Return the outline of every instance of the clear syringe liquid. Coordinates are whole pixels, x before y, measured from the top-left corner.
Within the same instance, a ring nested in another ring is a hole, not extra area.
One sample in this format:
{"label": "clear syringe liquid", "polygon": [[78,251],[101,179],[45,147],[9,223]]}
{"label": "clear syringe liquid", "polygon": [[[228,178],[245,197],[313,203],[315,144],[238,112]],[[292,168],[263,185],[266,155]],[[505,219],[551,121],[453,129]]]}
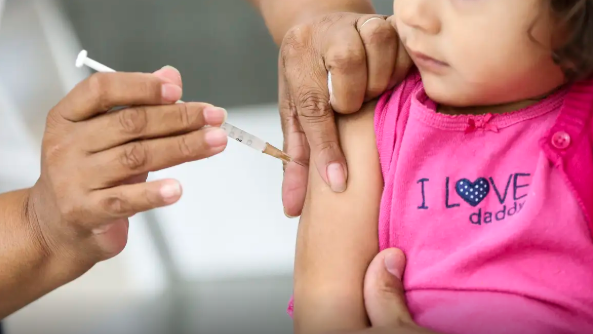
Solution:
{"label": "clear syringe liquid", "polygon": [[234,126],[226,122],[221,125],[221,128],[225,130],[229,138],[231,138],[247,146],[266,154],[281,160],[287,163],[293,161],[290,157],[281,150],[273,146],[257,137]]}

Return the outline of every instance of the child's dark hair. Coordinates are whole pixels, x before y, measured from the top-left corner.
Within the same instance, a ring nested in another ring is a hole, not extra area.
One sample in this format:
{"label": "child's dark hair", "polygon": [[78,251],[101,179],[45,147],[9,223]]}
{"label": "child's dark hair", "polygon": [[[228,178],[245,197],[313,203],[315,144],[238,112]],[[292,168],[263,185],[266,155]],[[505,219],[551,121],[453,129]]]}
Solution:
{"label": "child's dark hair", "polygon": [[562,43],[552,51],[554,60],[563,70],[568,80],[574,80],[587,79],[593,77],[593,0],[549,0],[553,14],[559,23],[558,31],[562,31]]}

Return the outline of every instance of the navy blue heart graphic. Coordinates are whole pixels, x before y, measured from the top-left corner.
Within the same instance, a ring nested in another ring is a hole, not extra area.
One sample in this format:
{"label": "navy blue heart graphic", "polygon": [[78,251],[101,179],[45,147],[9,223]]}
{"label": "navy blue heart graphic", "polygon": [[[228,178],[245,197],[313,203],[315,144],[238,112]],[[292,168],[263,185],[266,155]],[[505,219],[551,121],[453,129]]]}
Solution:
{"label": "navy blue heart graphic", "polygon": [[489,181],[485,178],[479,178],[474,182],[472,182],[467,179],[463,179],[459,180],[456,184],[456,191],[459,196],[465,201],[472,206],[475,207],[485,199],[489,192],[490,188]]}

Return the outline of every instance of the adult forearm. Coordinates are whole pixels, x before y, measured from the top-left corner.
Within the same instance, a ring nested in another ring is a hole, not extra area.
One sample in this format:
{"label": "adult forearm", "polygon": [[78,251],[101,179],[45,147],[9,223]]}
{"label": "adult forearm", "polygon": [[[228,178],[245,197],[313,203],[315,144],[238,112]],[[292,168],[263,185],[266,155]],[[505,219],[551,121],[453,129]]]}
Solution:
{"label": "adult forearm", "polygon": [[29,220],[28,190],[21,190],[0,195],[0,319],[2,319],[51,291],[72,280],[82,273],[75,273],[59,263],[52,254],[46,252],[40,232]]}
{"label": "adult forearm", "polygon": [[273,37],[275,42],[280,45],[287,31],[294,26],[313,17],[325,14],[337,12],[353,12],[367,14],[374,14],[375,10],[370,0],[292,0],[288,1],[276,0],[248,0],[258,8],[265,21],[268,28]]}

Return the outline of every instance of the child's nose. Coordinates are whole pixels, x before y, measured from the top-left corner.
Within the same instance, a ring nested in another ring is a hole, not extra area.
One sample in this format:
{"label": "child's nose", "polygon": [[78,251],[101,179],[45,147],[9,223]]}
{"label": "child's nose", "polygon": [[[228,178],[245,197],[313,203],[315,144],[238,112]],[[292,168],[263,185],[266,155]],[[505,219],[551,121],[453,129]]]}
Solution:
{"label": "child's nose", "polygon": [[428,34],[438,34],[441,30],[441,22],[439,16],[439,0],[395,0],[397,9],[396,15],[400,15],[401,22],[411,27],[422,31]]}

